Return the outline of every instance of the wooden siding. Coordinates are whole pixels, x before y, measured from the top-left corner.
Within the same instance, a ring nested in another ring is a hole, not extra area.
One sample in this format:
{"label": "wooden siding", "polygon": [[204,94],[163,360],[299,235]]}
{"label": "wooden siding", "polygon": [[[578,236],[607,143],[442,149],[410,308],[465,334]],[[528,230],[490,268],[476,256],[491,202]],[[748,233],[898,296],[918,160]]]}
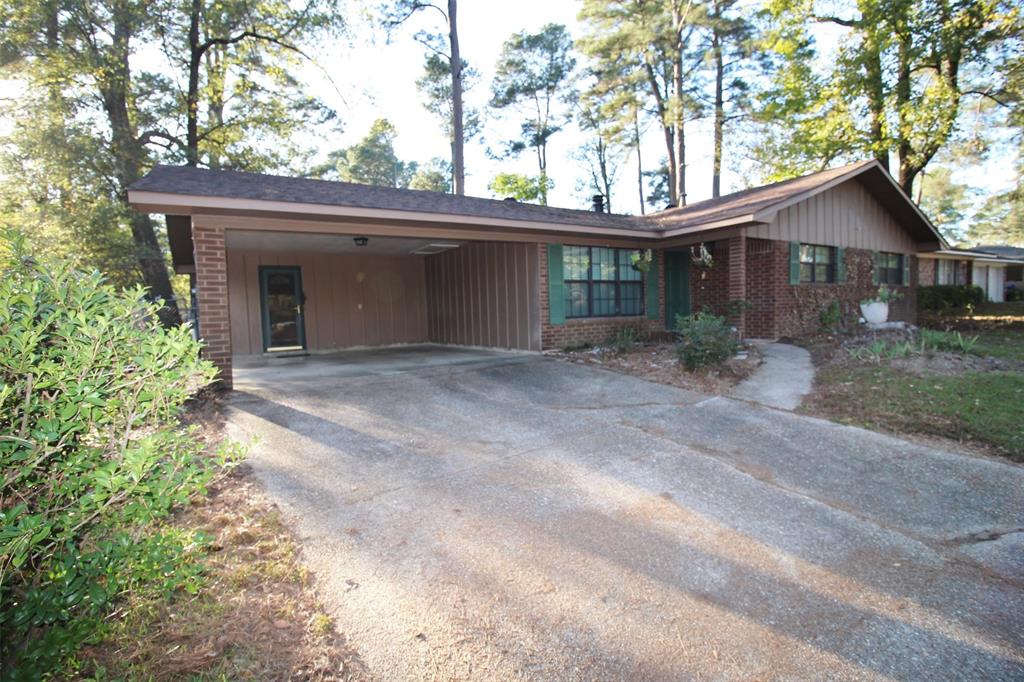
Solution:
{"label": "wooden siding", "polygon": [[891,214],[859,182],[845,182],[827,191],[781,210],[770,224],[748,227],[747,237],[847,247],[908,254],[917,252],[915,241]]}
{"label": "wooden siding", "polygon": [[457,249],[426,257],[428,338],[431,342],[528,350],[540,350],[539,264],[536,244],[485,242],[471,242]]}
{"label": "wooden siding", "polygon": [[303,288],[306,296],[305,319],[307,346],[312,352],[350,347],[423,342],[427,341],[427,325],[424,258],[416,256],[351,255],[307,253],[281,253],[229,250],[227,255],[231,337],[234,355],[257,354],[263,352],[258,269],[261,265],[297,266],[301,268]]}

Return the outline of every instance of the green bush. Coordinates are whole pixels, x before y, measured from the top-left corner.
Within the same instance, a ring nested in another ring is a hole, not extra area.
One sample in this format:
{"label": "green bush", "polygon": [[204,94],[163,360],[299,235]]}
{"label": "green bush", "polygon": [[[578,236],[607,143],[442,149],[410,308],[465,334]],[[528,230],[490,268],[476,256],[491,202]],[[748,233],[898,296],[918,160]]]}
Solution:
{"label": "green bush", "polygon": [[196,590],[198,577],[196,540],[165,523],[170,512],[200,491],[230,455],[227,449],[218,457],[205,456],[201,442],[177,420],[185,401],[215,376],[211,364],[198,359],[198,345],[186,327],[164,330],[141,288],[118,292],[97,273],[84,273],[53,259],[35,259],[25,254],[19,239],[0,236],[0,518],[0,657],[3,679],[37,679],[59,669],[82,643],[101,635],[103,619],[128,591]]}
{"label": "green bush", "polygon": [[682,336],[677,348],[681,363],[690,370],[720,364],[735,354],[739,348],[739,341],[725,317],[716,316],[706,310],[690,316],[676,316],[676,329]]}
{"label": "green bush", "polygon": [[819,312],[819,318],[820,328],[826,332],[839,330],[843,325],[842,313],[838,299],[832,299],[828,305],[822,308]]}
{"label": "green bush", "polygon": [[978,336],[964,336],[958,331],[947,332],[927,329],[920,329],[920,336],[922,351],[950,352],[962,354],[969,354],[973,352],[979,338]]}
{"label": "green bush", "polygon": [[917,287],[917,301],[919,310],[930,311],[943,311],[964,308],[968,306],[975,306],[984,302],[984,292],[980,287],[968,285],[937,285],[931,286]]}

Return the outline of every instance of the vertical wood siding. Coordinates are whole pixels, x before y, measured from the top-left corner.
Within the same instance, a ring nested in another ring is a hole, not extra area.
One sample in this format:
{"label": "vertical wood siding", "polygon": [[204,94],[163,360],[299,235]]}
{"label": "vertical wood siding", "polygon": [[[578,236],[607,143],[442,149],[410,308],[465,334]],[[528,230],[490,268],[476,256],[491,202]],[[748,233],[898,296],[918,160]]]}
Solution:
{"label": "vertical wood siding", "polygon": [[263,352],[258,267],[262,265],[297,266],[301,268],[303,289],[306,295],[305,320],[307,345],[310,350],[327,350],[357,346],[423,342],[428,341],[424,258],[416,256],[396,256],[238,251],[228,251],[228,287],[232,346],[234,354],[258,354]]}
{"label": "vertical wood siding", "polygon": [[431,342],[530,350],[540,350],[540,307],[537,245],[521,243],[471,242],[457,249],[426,257],[426,277],[428,336]]}
{"label": "vertical wood siding", "polygon": [[915,242],[894,217],[859,182],[846,182],[820,194],[781,210],[771,223],[752,227],[747,230],[747,237],[857,248],[874,251],[885,251],[908,254],[917,252]]}

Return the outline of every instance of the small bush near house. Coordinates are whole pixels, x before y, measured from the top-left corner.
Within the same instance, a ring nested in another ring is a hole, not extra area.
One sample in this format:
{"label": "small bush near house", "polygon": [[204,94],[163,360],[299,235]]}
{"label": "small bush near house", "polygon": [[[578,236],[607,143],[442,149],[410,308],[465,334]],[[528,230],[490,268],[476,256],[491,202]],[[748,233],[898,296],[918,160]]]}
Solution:
{"label": "small bush near house", "polygon": [[825,332],[839,330],[842,326],[842,312],[838,300],[834,299],[819,312],[819,320],[821,329]]}
{"label": "small bush near house", "polygon": [[212,365],[198,359],[198,345],[187,328],[163,329],[142,288],[118,292],[98,274],[79,272],[63,262],[26,255],[18,239],[0,236],[0,619],[0,657],[3,679],[39,679],[59,670],[79,646],[101,634],[104,620],[124,595],[198,589],[197,538],[164,522],[172,510],[200,492],[230,455],[200,456],[202,445],[177,423],[185,400],[214,377]]}
{"label": "small bush near house", "polygon": [[917,287],[917,301],[919,310],[928,311],[944,311],[954,309],[960,309],[970,306],[976,306],[984,302],[984,292],[980,287],[965,285],[937,285],[931,286]]}
{"label": "small bush near house", "polygon": [[622,354],[631,350],[638,344],[642,337],[642,331],[638,326],[632,325],[626,325],[616,328],[609,340],[609,344],[617,353]]}
{"label": "small bush near house", "polygon": [[973,352],[979,340],[979,336],[964,336],[960,331],[952,331],[946,332],[927,329],[920,329],[920,336],[922,351],[948,352],[968,354]]}
{"label": "small bush near house", "polygon": [[725,317],[716,316],[706,310],[690,316],[676,316],[676,330],[682,335],[678,348],[679,359],[687,369],[691,370],[720,364],[735,354],[739,348],[739,342]]}

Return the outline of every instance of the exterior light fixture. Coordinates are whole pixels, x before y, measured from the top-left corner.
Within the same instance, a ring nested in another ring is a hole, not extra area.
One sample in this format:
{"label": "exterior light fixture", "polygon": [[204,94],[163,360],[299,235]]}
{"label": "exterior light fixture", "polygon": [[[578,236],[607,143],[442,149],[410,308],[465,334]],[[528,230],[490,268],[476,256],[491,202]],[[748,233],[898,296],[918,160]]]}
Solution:
{"label": "exterior light fixture", "polygon": [[356,246],[363,247],[368,244],[368,238],[364,236],[358,236],[353,239]]}

